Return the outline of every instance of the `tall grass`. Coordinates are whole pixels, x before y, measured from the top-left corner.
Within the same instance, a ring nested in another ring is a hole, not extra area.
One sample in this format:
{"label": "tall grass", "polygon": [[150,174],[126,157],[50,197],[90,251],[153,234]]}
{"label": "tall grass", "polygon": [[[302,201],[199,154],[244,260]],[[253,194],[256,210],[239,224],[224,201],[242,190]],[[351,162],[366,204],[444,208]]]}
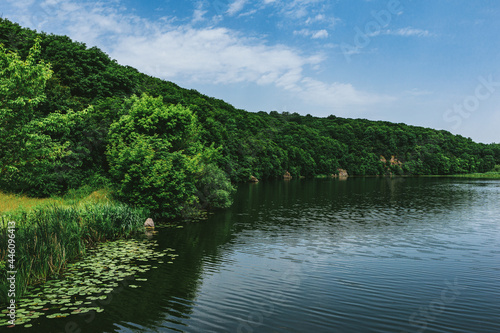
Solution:
{"label": "tall grass", "polygon": [[[16,278],[16,297],[22,296],[28,285],[37,284],[60,274],[68,262],[76,259],[84,255],[86,248],[91,247],[96,243],[124,236],[126,237],[141,229],[147,212],[135,209],[119,203],[95,203],[89,202],[67,206],[49,205],[29,210],[17,210],[5,215],[0,218],[0,267],[5,266],[7,259],[7,221],[16,221],[15,238],[15,266],[17,271]],[[6,270],[2,269],[0,273],[0,304],[7,302],[7,295],[8,283],[6,279]]]}
{"label": "tall grass", "polygon": [[87,187],[83,187],[75,190],[71,190],[65,195],[61,197],[41,198],[37,198],[29,197],[25,195],[4,193],[0,191],[0,214],[6,213],[20,209],[28,210],[30,209],[53,205],[71,205],[85,203],[107,203],[111,202],[111,191],[107,189],[103,189],[95,190],[91,187]]}
{"label": "tall grass", "polygon": [[0,213],[4,213],[10,211],[21,208],[24,209],[28,209],[45,204],[52,204],[60,202],[62,200],[61,198],[57,199],[53,198],[31,198],[26,196],[15,194],[8,194],[0,192]]}

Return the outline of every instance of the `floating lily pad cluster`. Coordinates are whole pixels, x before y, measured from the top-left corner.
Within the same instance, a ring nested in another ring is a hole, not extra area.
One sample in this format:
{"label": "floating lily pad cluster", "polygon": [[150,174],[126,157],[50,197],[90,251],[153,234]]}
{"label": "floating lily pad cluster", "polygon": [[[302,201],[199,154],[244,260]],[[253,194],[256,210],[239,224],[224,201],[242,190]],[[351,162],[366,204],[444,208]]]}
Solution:
{"label": "floating lily pad cluster", "polygon": [[[25,297],[16,303],[16,318],[15,325],[22,325],[26,328],[32,327],[33,321],[40,317],[53,318],[61,318],[76,314],[86,313],[91,311],[104,312],[103,308],[99,306],[100,301],[104,300],[119,286],[119,282],[126,279],[130,282],[134,281],[143,282],[148,280],[140,275],[153,268],[157,268],[156,264],[172,263],[177,256],[170,247],[160,252],[154,249],[157,243],[133,240],[120,240],[102,244],[90,252],[84,260],[69,265],[62,279],[49,281],[29,291]],[[0,312],[0,327],[10,325],[7,309]],[[131,288],[140,288],[139,284],[124,283],[124,286]]]}

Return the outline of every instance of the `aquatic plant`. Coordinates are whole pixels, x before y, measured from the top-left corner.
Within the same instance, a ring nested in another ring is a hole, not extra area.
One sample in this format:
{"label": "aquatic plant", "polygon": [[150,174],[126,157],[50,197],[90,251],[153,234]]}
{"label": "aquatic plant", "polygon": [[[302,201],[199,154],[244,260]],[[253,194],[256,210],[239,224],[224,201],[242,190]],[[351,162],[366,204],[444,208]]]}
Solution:
{"label": "aquatic plant", "polygon": [[[16,298],[24,294],[27,286],[43,282],[47,279],[58,276],[64,269],[68,262],[83,256],[88,249],[105,240],[113,240],[120,237],[128,237],[138,230],[142,230],[142,223],[147,213],[122,204],[113,203],[105,204],[87,204],[68,206],[49,206],[27,211],[20,210],[0,218],[0,263],[5,263],[7,259],[8,233],[7,222],[16,221],[15,239]],[[0,275],[0,305],[7,302],[8,281],[6,279],[6,270],[1,270]]]}
{"label": "aquatic plant", "polygon": [[[89,250],[85,259],[68,265],[61,279],[50,280],[39,286],[29,287],[25,296],[16,303],[16,319],[15,324],[27,328],[37,325],[37,319],[44,317],[50,319],[62,318],[72,315],[79,315],[94,311],[98,313],[102,312],[110,294],[116,292],[121,287],[137,289],[141,287],[142,283],[146,283],[147,279],[142,277],[145,272],[156,267],[155,264],[164,264],[163,257],[168,256],[168,263],[172,263],[177,256],[170,247],[161,251],[155,250],[156,243],[151,241],[140,241],[132,239],[100,243],[96,248]],[[1,310],[0,315],[0,326],[9,326],[8,310]]]}

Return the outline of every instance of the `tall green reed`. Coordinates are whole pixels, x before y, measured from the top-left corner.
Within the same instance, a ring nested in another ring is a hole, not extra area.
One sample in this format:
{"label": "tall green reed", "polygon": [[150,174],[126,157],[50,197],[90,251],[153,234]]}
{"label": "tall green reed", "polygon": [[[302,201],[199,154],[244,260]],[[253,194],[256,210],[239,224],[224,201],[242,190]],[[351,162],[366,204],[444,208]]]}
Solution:
{"label": "tall green reed", "polygon": [[[68,206],[49,206],[27,211],[19,210],[7,215],[0,217],[0,268],[6,265],[7,257],[7,221],[16,221],[15,237],[16,251],[16,299],[24,294],[28,286],[43,282],[47,279],[60,275],[68,263],[84,255],[87,248],[92,247],[97,243],[122,237],[128,237],[142,228],[143,222],[147,215],[146,211],[135,209],[119,203],[93,203]],[[0,270],[0,305],[8,302],[7,294],[8,288],[8,282],[6,278],[6,267]]]}

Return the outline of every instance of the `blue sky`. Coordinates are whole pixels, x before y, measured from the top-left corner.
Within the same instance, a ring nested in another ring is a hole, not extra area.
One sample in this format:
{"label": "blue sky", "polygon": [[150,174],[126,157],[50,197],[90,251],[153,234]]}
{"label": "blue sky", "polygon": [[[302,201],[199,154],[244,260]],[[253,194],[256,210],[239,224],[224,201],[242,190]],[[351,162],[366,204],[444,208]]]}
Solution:
{"label": "blue sky", "polygon": [[0,15],[25,26],[50,33],[67,35],[90,46],[98,46],[121,64],[132,66],[148,74],[172,81],[183,87],[197,90],[207,95],[226,100],[235,106],[250,111],[284,111],[321,116],[335,115],[344,117],[391,121],[448,130],[484,143],[500,142],[500,2],[492,0],[474,1],[450,0],[333,0],[165,0],[153,1],[119,0],[3,0],[0,4]]}

